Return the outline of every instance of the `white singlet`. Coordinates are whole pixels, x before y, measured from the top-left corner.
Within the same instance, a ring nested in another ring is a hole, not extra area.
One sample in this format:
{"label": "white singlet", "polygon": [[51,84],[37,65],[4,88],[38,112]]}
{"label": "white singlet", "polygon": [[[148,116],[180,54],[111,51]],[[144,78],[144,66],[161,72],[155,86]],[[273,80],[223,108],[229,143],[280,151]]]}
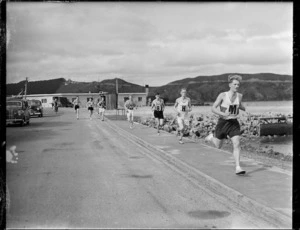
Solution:
{"label": "white singlet", "polygon": [[164,107],[164,103],[163,99],[158,99],[160,100],[155,99],[152,103],[152,105],[154,108],[154,110],[158,111],[162,111]]}
{"label": "white singlet", "polygon": [[182,97],[177,99],[178,107],[177,105],[177,110],[180,114],[180,117],[186,117],[189,111],[189,100],[190,102],[189,98],[187,98],[183,99]]}
{"label": "white singlet", "polygon": [[230,98],[229,97],[229,92],[223,92],[225,93],[225,97],[224,97],[221,105],[220,106],[220,110],[223,112],[229,112],[230,114],[230,116],[225,118],[223,116],[222,118],[227,120],[230,119],[237,119],[239,113],[239,109],[240,101],[241,94],[237,93],[236,97],[234,101],[235,102],[231,102]]}

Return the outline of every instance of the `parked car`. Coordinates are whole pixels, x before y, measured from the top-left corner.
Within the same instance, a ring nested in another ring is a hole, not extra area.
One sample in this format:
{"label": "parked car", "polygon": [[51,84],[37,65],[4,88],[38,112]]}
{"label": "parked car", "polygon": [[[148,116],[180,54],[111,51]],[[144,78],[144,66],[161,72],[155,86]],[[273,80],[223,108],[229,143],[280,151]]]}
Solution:
{"label": "parked car", "polygon": [[15,124],[17,123],[21,125],[22,126],[30,123],[30,114],[29,110],[28,101],[22,98],[7,98],[6,101],[6,124]]}
{"label": "parked car", "polygon": [[37,115],[39,117],[43,117],[43,109],[41,101],[37,100],[29,100],[28,102],[30,110],[30,116],[35,116]]}

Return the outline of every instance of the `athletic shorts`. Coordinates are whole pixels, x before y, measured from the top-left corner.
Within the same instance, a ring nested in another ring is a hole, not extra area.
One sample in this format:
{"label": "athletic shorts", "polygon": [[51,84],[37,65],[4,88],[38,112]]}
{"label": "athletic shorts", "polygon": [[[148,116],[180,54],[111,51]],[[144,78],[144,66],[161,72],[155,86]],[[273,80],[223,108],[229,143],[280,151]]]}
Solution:
{"label": "athletic shorts", "polygon": [[88,107],[88,111],[89,110],[93,111],[93,107]]}
{"label": "athletic shorts", "polygon": [[230,119],[226,120],[222,118],[219,118],[218,122],[215,129],[215,137],[219,139],[226,139],[227,137],[227,135],[231,138],[235,136],[239,136],[241,134],[240,129],[240,125],[237,119]]}
{"label": "athletic shorts", "polygon": [[188,119],[185,117],[178,117],[177,115],[177,120],[179,128],[179,130],[181,130],[185,127],[183,126],[189,126],[189,119]]}
{"label": "athletic shorts", "polygon": [[160,119],[164,119],[163,112],[164,111],[160,111],[154,110],[154,117]]}
{"label": "athletic shorts", "polygon": [[79,105],[75,105],[74,109],[75,107],[75,110],[79,109]]}
{"label": "athletic shorts", "polygon": [[128,121],[132,115],[133,118],[133,110],[128,109],[127,111],[127,115]]}
{"label": "athletic shorts", "polygon": [[103,108],[99,108],[99,113],[104,113],[105,111],[105,109]]}

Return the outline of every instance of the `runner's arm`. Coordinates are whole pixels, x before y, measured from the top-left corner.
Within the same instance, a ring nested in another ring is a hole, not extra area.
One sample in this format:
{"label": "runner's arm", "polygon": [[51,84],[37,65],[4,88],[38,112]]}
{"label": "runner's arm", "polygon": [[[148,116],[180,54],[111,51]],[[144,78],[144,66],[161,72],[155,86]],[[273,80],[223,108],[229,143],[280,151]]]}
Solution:
{"label": "runner's arm", "polygon": [[242,94],[240,98],[240,102],[239,109],[240,109],[246,112],[246,107],[243,105],[242,100]]}
{"label": "runner's arm", "polygon": [[154,101],[152,101],[151,106],[151,110],[154,111],[154,107],[155,107]]}
{"label": "runner's arm", "polygon": [[164,100],[162,98],[162,111],[164,111],[165,107]]}
{"label": "runner's arm", "polygon": [[174,109],[177,113],[178,112],[177,109],[178,103],[177,98],[174,105]]}
{"label": "runner's arm", "polygon": [[181,115],[180,114],[177,110],[178,105],[178,101],[177,98],[174,105],[174,109],[176,112],[177,116]]}
{"label": "runner's arm", "polygon": [[218,110],[218,108],[221,104],[224,96],[224,93],[221,93],[217,98],[212,107],[212,112],[218,115],[223,116],[225,117],[229,115],[230,114],[227,114]]}
{"label": "runner's arm", "polygon": [[188,101],[189,112],[192,111],[192,107],[190,97]]}
{"label": "runner's arm", "polygon": [[128,110],[127,106],[128,104],[128,102],[127,100],[124,104],[124,107],[126,114]]}

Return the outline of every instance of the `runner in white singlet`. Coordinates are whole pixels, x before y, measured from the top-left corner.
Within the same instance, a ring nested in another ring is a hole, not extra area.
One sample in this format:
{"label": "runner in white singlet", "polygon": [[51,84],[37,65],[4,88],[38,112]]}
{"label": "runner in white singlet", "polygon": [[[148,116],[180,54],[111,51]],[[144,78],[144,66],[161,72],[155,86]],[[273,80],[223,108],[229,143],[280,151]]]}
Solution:
{"label": "runner in white singlet", "polygon": [[79,105],[80,103],[78,95],[75,100],[73,102],[74,107],[76,115],[77,115],[77,121],[79,118],[79,107],[80,109]]}
{"label": "runner in white singlet", "polygon": [[[212,107],[212,112],[220,116],[214,133],[209,134],[205,139],[205,140],[213,143],[217,148],[221,148],[224,139],[228,137],[231,138],[233,145],[233,152],[235,160],[236,166],[236,174],[238,175],[247,173],[240,166],[240,127],[239,123],[237,119],[239,114],[239,110],[247,111],[242,102],[242,94],[237,92],[241,81],[242,77],[238,75],[230,75],[228,76],[230,90],[228,92],[224,92],[219,95]],[[217,108],[220,107],[220,109]]]}
{"label": "runner in white singlet", "polygon": [[105,103],[104,97],[101,97],[101,98],[97,105],[99,106],[99,114],[101,118],[102,121],[104,121],[104,115],[106,106]]}
{"label": "runner in white singlet", "polygon": [[178,129],[180,135],[179,142],[181,144],[183,144],[182,138],[183,136],[183,130],[185,125],[189,125],[189,120],[188,113],[192,110],[190,98],[186,97],[187,92],[185,88],[182,89],[181,90],[181,97],[177,99],[176,100],[174,107],[177,113],[177,119],[179,128]]}
{"label": "runner in white singlet", "polygon": [[124,105],[126,111],[128,122],[129,120],[130,125],[130,129],[134,128],[133,127],[133,110],[136,106],[132,99],[132,97],[130,94],[129,98],[130,99],[126,101]]}

